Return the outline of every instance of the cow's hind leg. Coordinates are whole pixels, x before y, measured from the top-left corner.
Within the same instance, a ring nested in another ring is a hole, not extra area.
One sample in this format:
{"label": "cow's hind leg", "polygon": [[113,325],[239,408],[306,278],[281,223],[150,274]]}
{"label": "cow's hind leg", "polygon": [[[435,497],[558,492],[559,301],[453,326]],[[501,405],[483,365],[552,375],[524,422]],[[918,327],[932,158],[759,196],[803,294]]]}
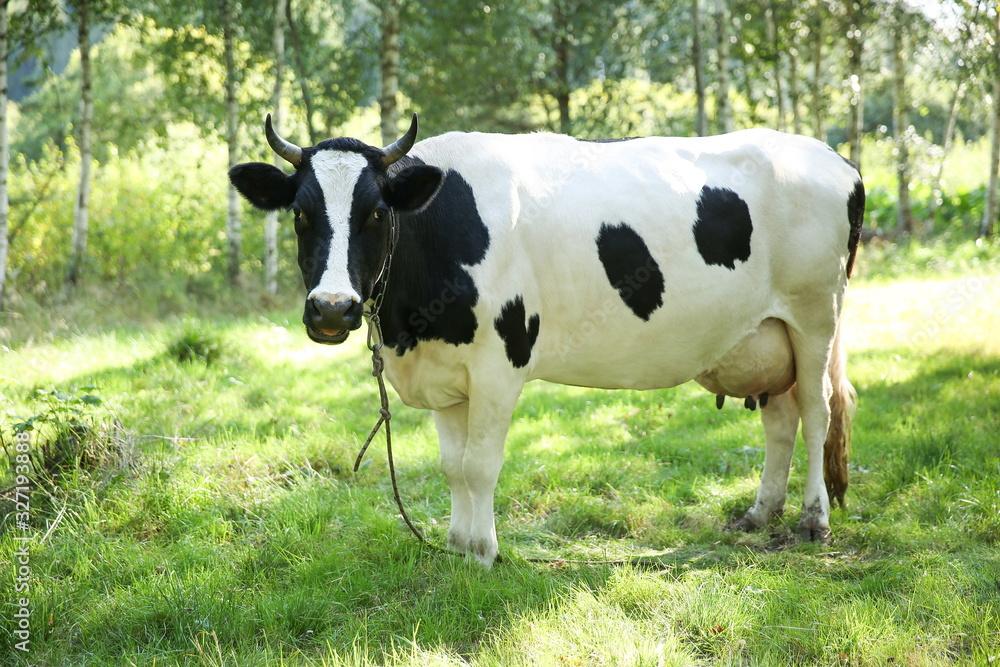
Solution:
{"label": "cow's hind leg", "polygon": [[782,512],[786,497],[789,472],[799,421],[799,412],[796,399],[796,391],[794,387],[787,392],[769,398],[767,406],[761,409],[761,418],[764,426],[766,446],[764,466],[756,501],[743,518],[735,524],[734,528],[742,530],[752,530],[764,526],[774,516]]}
{"label": "cow's hind leg", "polygon": [[468,552],[473,513],[472,508],[472,500],[463,469],[463,462],[468,436],[468,421],[469,405],[467,401],[446,409],[434,411],[434,415],[438,433],[442,468],[449,484],[451,496],[451,517],[447,543],[449,549],[462,553]]}
{"label": "cow's hind leg", "polygon": [[828,371],[828,366],[835,325],[830,327],[830,335],[824,336],[814,334],[806,335],[794,330],[790,332],[796,362],[797,396],[802,426],[803,439],[807,450],[808,463],[803,502],[803,511],[799,526],[800,538],[812,540],[825,540],[829,535],[830,502],[823,475],[824,459],[824,447],[831,419],[830,398],[833,390]]}

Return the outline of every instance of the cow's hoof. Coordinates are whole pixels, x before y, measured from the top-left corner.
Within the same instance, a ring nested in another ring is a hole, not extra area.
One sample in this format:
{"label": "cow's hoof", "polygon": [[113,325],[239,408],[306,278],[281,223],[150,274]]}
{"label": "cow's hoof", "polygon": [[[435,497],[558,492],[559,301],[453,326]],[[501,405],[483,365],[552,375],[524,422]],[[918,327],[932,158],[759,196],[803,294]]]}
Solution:
{"label": "cow's hoof", "polygon": [[799,526],[799,536],[801,540],[806,541],[825,543],[828,542],[832,532],[828,526],[816,526],[812,525],[808,522],[802,522]]}
{"label": "cow's hoof", "polygon": [[464,554],[468,552],[468,545],[469,541],[468,538],[462,538],[455,535],[449,535],[449,536],[446,542],[446,548],[450,551],[460,554]]}
{"label": "cow's hoof", "polygon": [[499,554],[497,545],[495,540],[491,541],[483,540],[472,540],[469,546],[469,553],[482,565],[488,570],[497,562],[503,562]]}
{"label": "cow's hoof", "polygon": [[746,516],[727,525],[727,530],[735,532],[752,532],[757,530],[761,527],[758,526]]}
{"label": "cow's hoof", "polygon": [[773,511],[761,510],[755,505],[740,519],[730,524],[726,528],[731,531],[752,532],[760,529],[767,525],[773,517],[780,517],[783,513],[783,507]]}

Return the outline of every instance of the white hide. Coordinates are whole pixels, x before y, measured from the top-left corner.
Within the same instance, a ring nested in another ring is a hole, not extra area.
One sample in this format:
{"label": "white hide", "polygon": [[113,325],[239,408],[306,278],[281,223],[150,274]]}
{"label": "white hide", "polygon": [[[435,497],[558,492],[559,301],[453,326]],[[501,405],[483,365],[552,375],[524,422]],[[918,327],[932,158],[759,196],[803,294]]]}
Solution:
{"label": "white hide", "polygon": [[[766,331],[777,330],[794,354],[798,383],[793,391],[772,398],[764,419],[768,445],[762,489],[746,520],[760,526],[783,505],[791,453],[800,414],[809,455],[803,522],[820,531],[828,524],[829,502],[822,478],[822,448],[830,413],[827,369],[846,284],[849,225],[847,203],[859,174],[827,146],[815,140],[763,130],[751,130],[710,138],[652,138],[594,144],[556,135],[447,134],[418,143],[409,154],[445,170],[454,169],[472,186],[480,216],[489,230],[490,246],[483,263],[467,268],[479,290],[476,337],[472,344],[455,347],[438,341],[424,342],[402,356],[386,355],[386,374],[407,405],[435,410],[444,468],[452,490],[452,522],[448,544],[490,566],[497,553],[492,502],[511,414],[524,383],[534,379],[592,387],[649,389],[675,386],[710,371],[726,373],[725,355],[771,319]],[[631,311],[609,281],[597,253],[596,239],[603,223],[628,225],[642,237],[664,277],[663,304],[644,322]],[[747,203],[753,226],[750,258],[731,268],[706,264],[696,247],[693,229],[699,192],[705,186],[731,189]],[[540,332],[527,367],[514,369],[493,324],[504,303],[521,295],[528,316],[539,314]],[[340,221],[349,212],[351,189],[361,166],[344,158],[314,165],[328,203],[336,201]],[[317,291],[346,293],[346,248],[337,246]],[[326,191],[332,179],[340,184],[336,193]],[[345,174],[323,176],[338,166]]]}

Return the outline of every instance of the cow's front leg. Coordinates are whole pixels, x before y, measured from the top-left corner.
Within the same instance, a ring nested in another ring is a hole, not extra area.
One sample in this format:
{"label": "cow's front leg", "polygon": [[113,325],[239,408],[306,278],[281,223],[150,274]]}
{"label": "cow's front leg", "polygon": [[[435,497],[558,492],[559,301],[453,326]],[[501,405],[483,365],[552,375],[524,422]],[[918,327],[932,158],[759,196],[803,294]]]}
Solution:
{"label": "cow's front leg", "polygon": [[796,398],[796,391],[794,387],[787,392],[770,398],[766,407],[761,409],[761,417],[765,432],[765,458],[761,481],[755,503],[734,527],[743,530],[751,530],[762,527],[775,515],[782,511],[786,498],[790,466],[799,422],[799,413]]}
{"label": "cow's front leg", "polygon": [[469,406],[468,401],[446,409],[435,411],[434,415],[438,433],[442,468],[449,484],[451,496],[451,517],[447,543],[449,549],[462,553],[468,552],[473,515],[472,499],[465,477],[463,461],[467,443]]}
{"label": "cow's front leg", "polygon": [[503,461],[504,445],[516,401],[522,385],[504,387],[493,384],[488,387],[474,387],[469,405],[468,436],[463,457],[462,468],[471,506],[471,520],[468,543],[469,552],[485,567],[490,568],[497,557],[498,549],[494,519],[494,493]]}

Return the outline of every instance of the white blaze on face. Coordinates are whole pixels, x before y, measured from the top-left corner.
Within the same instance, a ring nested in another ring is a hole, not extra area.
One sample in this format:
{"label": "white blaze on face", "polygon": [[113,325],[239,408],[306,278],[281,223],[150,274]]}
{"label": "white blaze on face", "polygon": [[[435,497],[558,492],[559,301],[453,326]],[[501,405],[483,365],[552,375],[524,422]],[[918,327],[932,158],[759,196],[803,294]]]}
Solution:
{"label": "white blaze on face", "polygon": [[348,272],[348,252],[350,236],[350,216],[355,186],[362,171],[368,164],[367,159],[358,153],[329,150],[320,152],[313,156],[311,162],[315,176],[323,194],[328,221],[332,229],[332,237],[324,270],[316,287],[310,292],[309,297],[336,303],[346,301],[361,301],[361,297],[352,284]]}

